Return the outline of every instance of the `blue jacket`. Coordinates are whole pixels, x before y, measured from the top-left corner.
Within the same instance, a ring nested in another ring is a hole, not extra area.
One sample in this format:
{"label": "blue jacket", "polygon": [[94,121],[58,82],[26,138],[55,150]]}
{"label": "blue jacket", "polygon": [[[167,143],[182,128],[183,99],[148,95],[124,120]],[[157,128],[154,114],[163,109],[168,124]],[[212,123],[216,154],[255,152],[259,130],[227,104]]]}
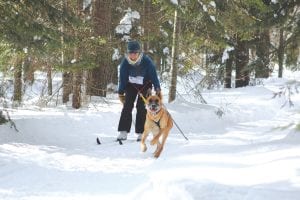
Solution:
{"label": "blue jacket", "polygon": [[130,84],[134,84],[136,88],[140,88],[144,85],[152,83],[154,86],[155,90],[159,89],[160,91],[160,85],[154,63],[149,56],[145,55],[142,56],[141,61],[137,66],[130,65],[126,58],[123,59],[120,65],[119,83],[118,92],[120,94],[124,94],[127,85]]}

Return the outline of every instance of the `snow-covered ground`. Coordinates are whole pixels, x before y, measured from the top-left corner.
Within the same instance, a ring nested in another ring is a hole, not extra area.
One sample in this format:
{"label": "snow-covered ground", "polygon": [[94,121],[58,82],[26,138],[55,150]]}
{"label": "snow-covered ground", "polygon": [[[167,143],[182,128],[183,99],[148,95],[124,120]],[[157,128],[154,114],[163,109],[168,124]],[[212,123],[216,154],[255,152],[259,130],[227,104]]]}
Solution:
{"label": "snow-covered ground", "polygon": [[[20,132],[16,132],[7,125],[0,125],[0,199],[11,200],[108,200],[119,199],[154,200],[262,200],[295,200],[300,198],[300,133],[295,130],[300,121],[300,94],[295,93],[292,97],[294,107],[283,106],[284,97],[271,99],[274,91],[278,91],[286,80],[269,78],[263,85],[234,89],[212,90],[203,93],[204,98],[208,101],[208,105],[192,103],[179,99],[169,105],[165,99],[165,104],[175,121],[189,139],[187,142],[174,125],[160,158],[156,159],[152,157],[153,148],[148,144],[149,150],[143,154],[132,130],[128,141],[121,145],[115,142],[121,107],[116,95],[112,95],[106,102],[98,101],[79,110],[74,110],[66,106],[43,108],[26,105],[21,108],[10,110],[10,114]],[[219,109],[225,113],[221,118],[215,114]],[[96,145],[96,137],[100,138],[102,145]]]}

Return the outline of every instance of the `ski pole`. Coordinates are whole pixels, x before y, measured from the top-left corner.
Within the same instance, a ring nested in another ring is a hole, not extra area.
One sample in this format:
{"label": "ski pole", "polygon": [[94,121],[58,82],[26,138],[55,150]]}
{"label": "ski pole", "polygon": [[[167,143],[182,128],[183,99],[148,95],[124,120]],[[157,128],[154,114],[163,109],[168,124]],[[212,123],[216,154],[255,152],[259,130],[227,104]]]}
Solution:
{"label": "ski pole", "polygon": [[178,125],[169,112],[164,104],[163,105],[163,106],[165,109],[169,114],[171,118],[175,125],[182,135],[187,141],[189,140],[185,135]]}
{"label": "ski pole", "polygon": [[[188,141],[188,139],[180,128],[176,122],[173,118],[174,117],[171,117],[174,123],[184,138]],[[170,116],[171,116],[171,115],[170,114]]]}

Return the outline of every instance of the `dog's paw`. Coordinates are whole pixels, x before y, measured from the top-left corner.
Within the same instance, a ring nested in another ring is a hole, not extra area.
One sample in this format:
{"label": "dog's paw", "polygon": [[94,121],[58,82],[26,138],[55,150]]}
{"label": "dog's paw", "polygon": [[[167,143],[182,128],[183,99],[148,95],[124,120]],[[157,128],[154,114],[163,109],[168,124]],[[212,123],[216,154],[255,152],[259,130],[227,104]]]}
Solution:
{"label": "dog's paw", "polygon": [[147,150],[147,146],[145,144],[141,144],[141,151],[144,152]]}
{"label": "dog's paw", "polygon": [[150,145],[152,145],[152,146],[156,144],[158,142],[154,139],[150,141]]}
{"label": "dog's paw", "polygon": [[158,145],[158,146],[154,153],[153,154],[155,158],[158,158],[160,155],[163,149],[164,148],[160,145]]}
{"label": "dog's paw", "polygon": [[159,153],[157,152],[152,155],[156,158],[158,158],[160,155],[160,151]]}

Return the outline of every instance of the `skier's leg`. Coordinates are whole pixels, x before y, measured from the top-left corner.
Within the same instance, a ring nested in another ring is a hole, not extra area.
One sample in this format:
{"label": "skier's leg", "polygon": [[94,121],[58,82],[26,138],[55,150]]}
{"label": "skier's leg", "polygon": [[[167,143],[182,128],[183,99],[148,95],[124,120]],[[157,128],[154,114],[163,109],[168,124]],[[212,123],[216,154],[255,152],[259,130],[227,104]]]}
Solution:
{"label": "skier's leg", "polygon": [[132,111],[134,106],[135,98],[136,100],[137,91],[129,85],[126,89],[125,94],[125,101],[121,114],[118,127],[118,131],[126,131],[129,133],[131,128],[132,118]]}

